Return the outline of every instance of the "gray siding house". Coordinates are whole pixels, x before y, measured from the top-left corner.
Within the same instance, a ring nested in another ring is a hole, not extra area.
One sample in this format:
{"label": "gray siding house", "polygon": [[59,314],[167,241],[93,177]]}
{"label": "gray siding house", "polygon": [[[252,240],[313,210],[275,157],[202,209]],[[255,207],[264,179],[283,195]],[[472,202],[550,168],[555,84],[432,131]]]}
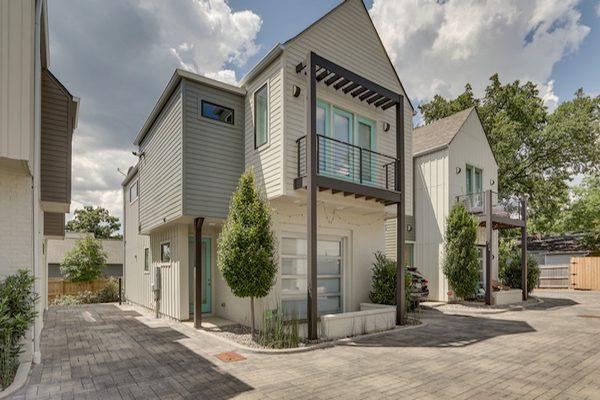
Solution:
{"label": "gray siding house", "polygon": [[[374,253],[386,249],[385,220],[399,216],[402,221],[412,221],[412,116],[414,111],[365,7],[361,0],[346,0],[292,39],[277,45],[235,86],[177,69],[133,143],[139,147],[139,161],[123,182],[124,209],[125,293],[128,302],[152,309],[156,308],[151,289],[160,278],[160,315],[179,320],[193,319],[198,327],[203,314],[218,316],[249,325],[249,302],[233,296],[221,275],[216,260],[216,244],[229,207],[229,201],[244,169],[252,168],[272,207],[274,230],[279,243],[279,274],[270,295],[257,301],[257,314],[280,306],[287,314],[307,318],[306,334],[312,338],[318,337],[318,316],[358,311],[361,303],[368,302]],[[395,241],[404,244],[406,222]],[[405,246],[399,245],[397,253],[402,260]],[[403,322],[400,311],[396,322]],[[198,251],[202,260],[194,259]]]}

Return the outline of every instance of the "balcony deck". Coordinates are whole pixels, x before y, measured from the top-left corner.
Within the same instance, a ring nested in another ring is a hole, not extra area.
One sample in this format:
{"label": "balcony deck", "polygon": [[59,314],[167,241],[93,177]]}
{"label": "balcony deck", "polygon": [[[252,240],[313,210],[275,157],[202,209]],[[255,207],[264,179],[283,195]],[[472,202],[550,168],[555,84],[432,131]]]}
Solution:
{"label": "balcony deck", "polygon": [[[400,192],[397,188],[396,176],[399,163],[396,158],[322,135],[316,135],[318,140],[317,163],[317,186],[320,191],[331,190],[333,194],[342,192],[346,196],[353,195],[357,198],[363,198],[376,201],[386,205],[398,203],[400,196]],[[294,189],[306,188],[307,184],[306,169],[306,136],[297,139],[297,155],[298,159],[297,176],[294,180]]]}
{"label": "balcony deck", "polygon": [[517,196],[500,196],[495,192],[481,192],[457,196],[455,201],[464,204],[468,212],[474,215],[477,219],[480,226],[486,226],[488,211],[486,197],[491,193],[492,199],[491,216],[492,228],[495,230],[525,227],[526,222],[522,216],[522,211],[523,203]]}

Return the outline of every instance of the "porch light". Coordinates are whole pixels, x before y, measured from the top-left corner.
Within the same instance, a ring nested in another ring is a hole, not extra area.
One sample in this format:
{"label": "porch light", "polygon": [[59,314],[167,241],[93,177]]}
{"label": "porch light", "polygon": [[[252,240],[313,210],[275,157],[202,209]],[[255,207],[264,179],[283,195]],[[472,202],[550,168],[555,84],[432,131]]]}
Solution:
{"label": "porch light", "polygon": [[386,133],[387,132],[389,131],[391,126],[390,123],[386,122],[383,122],[383,129]]}
{"label": "porch light", "polygon": [[292,90],[292,95],[297,98],[301,94],[301,90],[299,86],[295,85],[293,85]]}
{"label": "porch light", "polygon": [[462,171],[461,167],[456,167],[456,174],[460,174],[461,170]]}
{"label": "porch light", "polygon": [[490,185],[494,185],[495,184],[495,180],[494,179],[490,179]]}
{"label": "porch light", "polygon": [[411,224],[407,224],[406,227],[407,231],[410,232],[413,230],[413,226]]}

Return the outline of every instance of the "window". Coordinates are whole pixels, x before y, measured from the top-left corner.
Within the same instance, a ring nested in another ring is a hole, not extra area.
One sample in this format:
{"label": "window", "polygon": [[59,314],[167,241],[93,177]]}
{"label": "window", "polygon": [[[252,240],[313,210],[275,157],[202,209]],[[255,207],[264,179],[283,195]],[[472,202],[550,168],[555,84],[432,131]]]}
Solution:
{"label": "window", "polygon": [[130,203],[134,201],[138,198],[138,181],[136,180],[129,188],[129,199]]}
{"label": "window", "polygon": [[414,243],[405,243],[405,248],[404,257],[405,263],[404,261],[404,266],[415,267],[414,262]]}
{"label": "window", "polygon": [[478,279],[479,287],[485,289],[485,284],[486,270],[485,266],[486,262],[485,255],[486,251],[486,247],[484,246],[476,246],[478,257]]}
{"label": "window", "polygon": [[234,123],[234,110],[230,108],[222,106],[203,100],[201,102],[201,116],[218,121],[233,125]]}
{"label": "window", "polygon": [[150,259],[149,248],[145,248],[144,251],[144,271],[146,272],[150,271],[149,270]]}
{"label": "window", "polygon": [[255,141],[255,148],[258,148],[268,142],[268,93],[267,84],[266,84],[256,91],[254,95],[254,103]]}
{"label": "window", "polygon": [[171,260],[171,252],[170,243],[171,242],[161,243],[160,248],[161,262],[166,263],[170,262]]}
{"label": "window", "polygon": [[[358,117],[357,139],[356,144],[363,149],[374,150],[374,133],[375,123],[362,117]],[[361,180],[372,181],[372,171],[374,168],[372,154],[368,151],[362,151],[362,167],[360,170],[362,173]]]}
{"label": "window", "polygon": [[471,208],[478,208],[483,206],[483,171],[470,165],[466,165],[466,194],[469,195],[471,204],[470,205]]}
{"label": "window", "polygon": [[[307,244],[305,239],[297,238],[283,238],[281,243],[282,299],[282,306],[284,314],[288,317],[304,319],[307,315]],[[317,245],[317,310],[319,315],[343,312],[342,301],[343,285],[342,281],[343,261],[342,253],[343,248],[341,239],[320,239]]]}

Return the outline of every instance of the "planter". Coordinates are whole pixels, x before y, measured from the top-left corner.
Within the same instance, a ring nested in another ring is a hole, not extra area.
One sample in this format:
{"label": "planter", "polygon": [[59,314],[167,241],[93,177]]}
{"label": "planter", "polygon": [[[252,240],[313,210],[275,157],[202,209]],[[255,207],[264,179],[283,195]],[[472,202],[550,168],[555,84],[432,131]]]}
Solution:
{"label": "planter", "polygon": [[494,292],[492,292],[492,305],[504,305],[516,303],[520,303],[523,301],[522,296],[522,289],[511,289],[509,290],[505,290]]}

